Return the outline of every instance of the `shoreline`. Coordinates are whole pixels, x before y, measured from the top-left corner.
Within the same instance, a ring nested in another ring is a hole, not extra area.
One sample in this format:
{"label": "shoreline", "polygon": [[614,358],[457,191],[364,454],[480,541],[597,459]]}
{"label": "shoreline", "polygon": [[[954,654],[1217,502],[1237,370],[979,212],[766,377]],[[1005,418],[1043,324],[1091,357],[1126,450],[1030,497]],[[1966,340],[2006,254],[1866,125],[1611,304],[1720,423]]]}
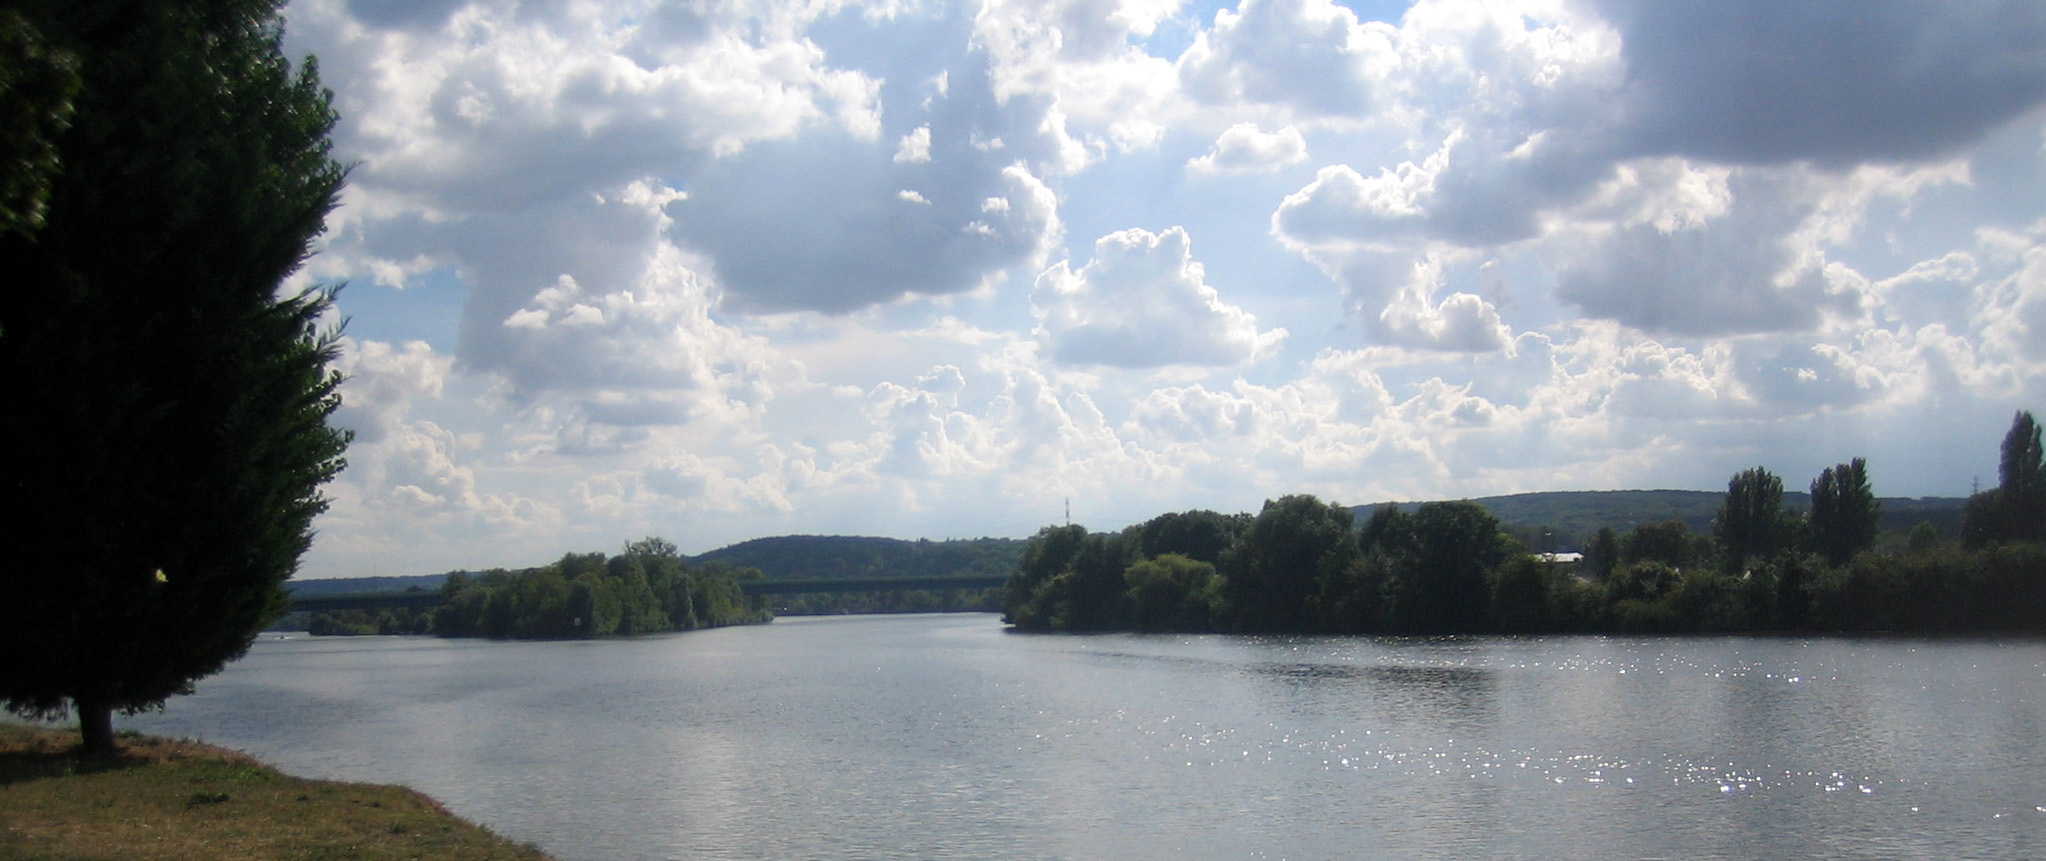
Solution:
{"label": "shoreline", "polygon": [[452,814],[433,798],[407,787],[293,777],[248,755],[209,744],[123,732],[118,735],[119,753],[102,756],[79,755],[75,728],[0,719],[0,858],[78,859],[97,858],[170,859],[261,858],[451,859],[458,861],[556,861],[536,846],[519,843]]}

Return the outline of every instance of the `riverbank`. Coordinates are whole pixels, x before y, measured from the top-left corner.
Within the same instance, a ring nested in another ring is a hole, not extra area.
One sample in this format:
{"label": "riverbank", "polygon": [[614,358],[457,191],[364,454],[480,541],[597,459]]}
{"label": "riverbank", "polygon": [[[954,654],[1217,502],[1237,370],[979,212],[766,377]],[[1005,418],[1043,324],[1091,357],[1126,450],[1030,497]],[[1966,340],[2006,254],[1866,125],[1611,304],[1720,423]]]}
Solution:
{"label": "riverbank", "polygon": [[90,757],[76,753],[76,732],[0,721],[0,861],[19,859],[417,859],[552,861],[534,846],[520,845],[451,814],[429,797],[404,787],[304,779],[285,775],[243,754],[204,744],[123,733],[117,755]]}

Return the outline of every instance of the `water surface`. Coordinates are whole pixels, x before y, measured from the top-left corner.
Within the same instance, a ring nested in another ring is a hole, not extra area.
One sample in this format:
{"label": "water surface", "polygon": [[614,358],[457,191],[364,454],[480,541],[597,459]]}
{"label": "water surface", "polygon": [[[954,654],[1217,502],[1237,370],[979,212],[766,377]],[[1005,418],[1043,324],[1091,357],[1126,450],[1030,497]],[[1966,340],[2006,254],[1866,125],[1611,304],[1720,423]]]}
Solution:
{"label": "water surface", "polygon": [[762,626],[603,642],[517,643],[400,638],[271,639],[161,714],[124,719],[124,726],[235,746],[297,774],[412,785],[505,835],[536,842],[565,860],[687,858],[1627,858],[1958,857],[2025,860],[2046,854],[2046,645],[2036,641],[1602,637],[1422,639],[1125,635],[1008,635],[993,615],[790,618]]}

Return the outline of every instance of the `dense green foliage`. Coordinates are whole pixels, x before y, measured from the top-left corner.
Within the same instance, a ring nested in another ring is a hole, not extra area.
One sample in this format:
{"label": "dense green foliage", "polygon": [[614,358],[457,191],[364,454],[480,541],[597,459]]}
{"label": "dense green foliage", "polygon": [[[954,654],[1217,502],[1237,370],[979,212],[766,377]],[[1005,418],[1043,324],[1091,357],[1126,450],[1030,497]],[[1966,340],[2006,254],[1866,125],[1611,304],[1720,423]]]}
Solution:
{"label": "dense green foliage", "polygon": [[304,628],[309,634],[325,636],[380,635],[421,635],[431,633],[432,613],[422,608],[400,607],[374,611],[354,609],[314,613],[307,620]]}
{"label": "dense green foliage", "polygon": [[1231,623],[1239,629],[1250,631],[1285,631],[1309,628],[1317,609],[1319,586],[1347,573],[1358,558],[1358,545],[1348,510],[1307,495],[1294,495],[1268,502],[1234,546],[1222,555],[1222,593]]}
{"label": "dense green foliage", "polygon": [[49,716],[76,707],[88,747],[111,747],[111,713],[156,705],[240,655],[285,602],[281,588],[310,542],[312,518],[326,506],[317,489],[339,469],[346,436],[325,424],[338,403],[327,293],[279,298],[280,285],[305,260],[346,173],[328,154],[335,116],[310,59],[295,71],[282,54],[275,0],[218,0],[209,3],[72,1],[12,3],[0,39],[33,55],[7,58],[6,77],[40,67],[26,104],[6,103],[8,115],[36,116],[37,130],[8,129],[6,157],[41,162],[7,165],[7,230],[0,230],[0,266],[10,285],[0,295],[0,496],[11,559],[0,585],[0,696],[16,712]]}
{"label": "dense green foliage", "polygon": [[49,193],[60,168],[57,140],[68,126],[79,81],[76,56],[51,43],[31,20],[15,9],[0,9],[0,234],[32,232],[42,226]]}
{"label": "dense green foliage", "polygon": [[[1091,534],[1079,526],[1047,527],[1031,539],[1005,589],[1005,618],[1020,630],[1094,630],[1382,633],[1688,632],[1789,631],[2046,632],[2046,545],[2020,531],[2039,514],[2021,514],[2031,475],[2040,479],[2037,426],[2022,412],[2005,444],[2006,486],[1979,499],[1996,499],[1992,526],[1974,524],[1968,548],[1949,541],[1935,525],[1921,522],[1904,537],[1878,542],[1883,513],[1860,458],[1826,469],[1812,484],[1809,515],[1786,508],[1781,479],[1760,467],[1733,475],[1708,534],[1683,519],[1626,518],[1631,528],[1601,527],[1585,537],[1583,561],[1570,563],[1532,553],[1486,507],[1469,501],[1377,507],[1360,524],[1343,508],[1300,494],[1268,502],[1256,517],[1197,512],[1164,515],[1115,534]],[[1174,546],[1157,536],[1185,534],[1192,523],[1204,524],[1200,541]],[[1205,560],[1183,551],[1192,545],[1204,548]]]}
{"label": "dense green foliage", "polygon": [[690,566],[668,541],[650,538],[628,543],[620,555],[607,558],[604,553],[567,554],[551,565],[526,570],[450,574],[441,586],[442,602],[431,615],[431,632],[439,636],[533,639],[589,638],[705,628],[766,621],[769,617],[758,600],[744,595],[738,580],[759,577],[759,571],[730,569],[718,563]]}

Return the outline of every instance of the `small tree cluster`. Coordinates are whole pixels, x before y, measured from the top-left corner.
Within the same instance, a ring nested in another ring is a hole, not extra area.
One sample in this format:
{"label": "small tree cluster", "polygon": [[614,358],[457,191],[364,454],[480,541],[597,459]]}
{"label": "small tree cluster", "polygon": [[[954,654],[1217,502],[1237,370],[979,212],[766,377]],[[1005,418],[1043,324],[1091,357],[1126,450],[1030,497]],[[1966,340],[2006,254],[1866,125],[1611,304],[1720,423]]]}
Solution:
{"label": "small tree cluster", "polygon": [[1328,631],[1478,631],[1489,627],[1494,572],[1514,546],[1488,511],[1470,502],[1429,503],[1410,513],[1392,507],[1380,510],[1360,529],[1351,510],[1307,494],[1268,501],[1256,517],[1199,511],[1163,515],[1115,535],[1089,534],[1079,526],[1048,527],[1031,540],[1007,589],[1008,621],[1025,630]]}
{"label": "small tree cluster", "polygon": [[452,573],[443,584],[441,605],[432,613],[432,632],[439,636],[533,639],[576,639],[694,629],[766,621],[767,615],[758,601],[745,595],[738,580],[761,576],[751,568],[735,572],[715,564],[693,567],[686,565],[672,544],[657,537],[628,543],[623,554],[607,558],[603,553],[567,554],[552,565],[515,572],[498,570],[478,574]]}

